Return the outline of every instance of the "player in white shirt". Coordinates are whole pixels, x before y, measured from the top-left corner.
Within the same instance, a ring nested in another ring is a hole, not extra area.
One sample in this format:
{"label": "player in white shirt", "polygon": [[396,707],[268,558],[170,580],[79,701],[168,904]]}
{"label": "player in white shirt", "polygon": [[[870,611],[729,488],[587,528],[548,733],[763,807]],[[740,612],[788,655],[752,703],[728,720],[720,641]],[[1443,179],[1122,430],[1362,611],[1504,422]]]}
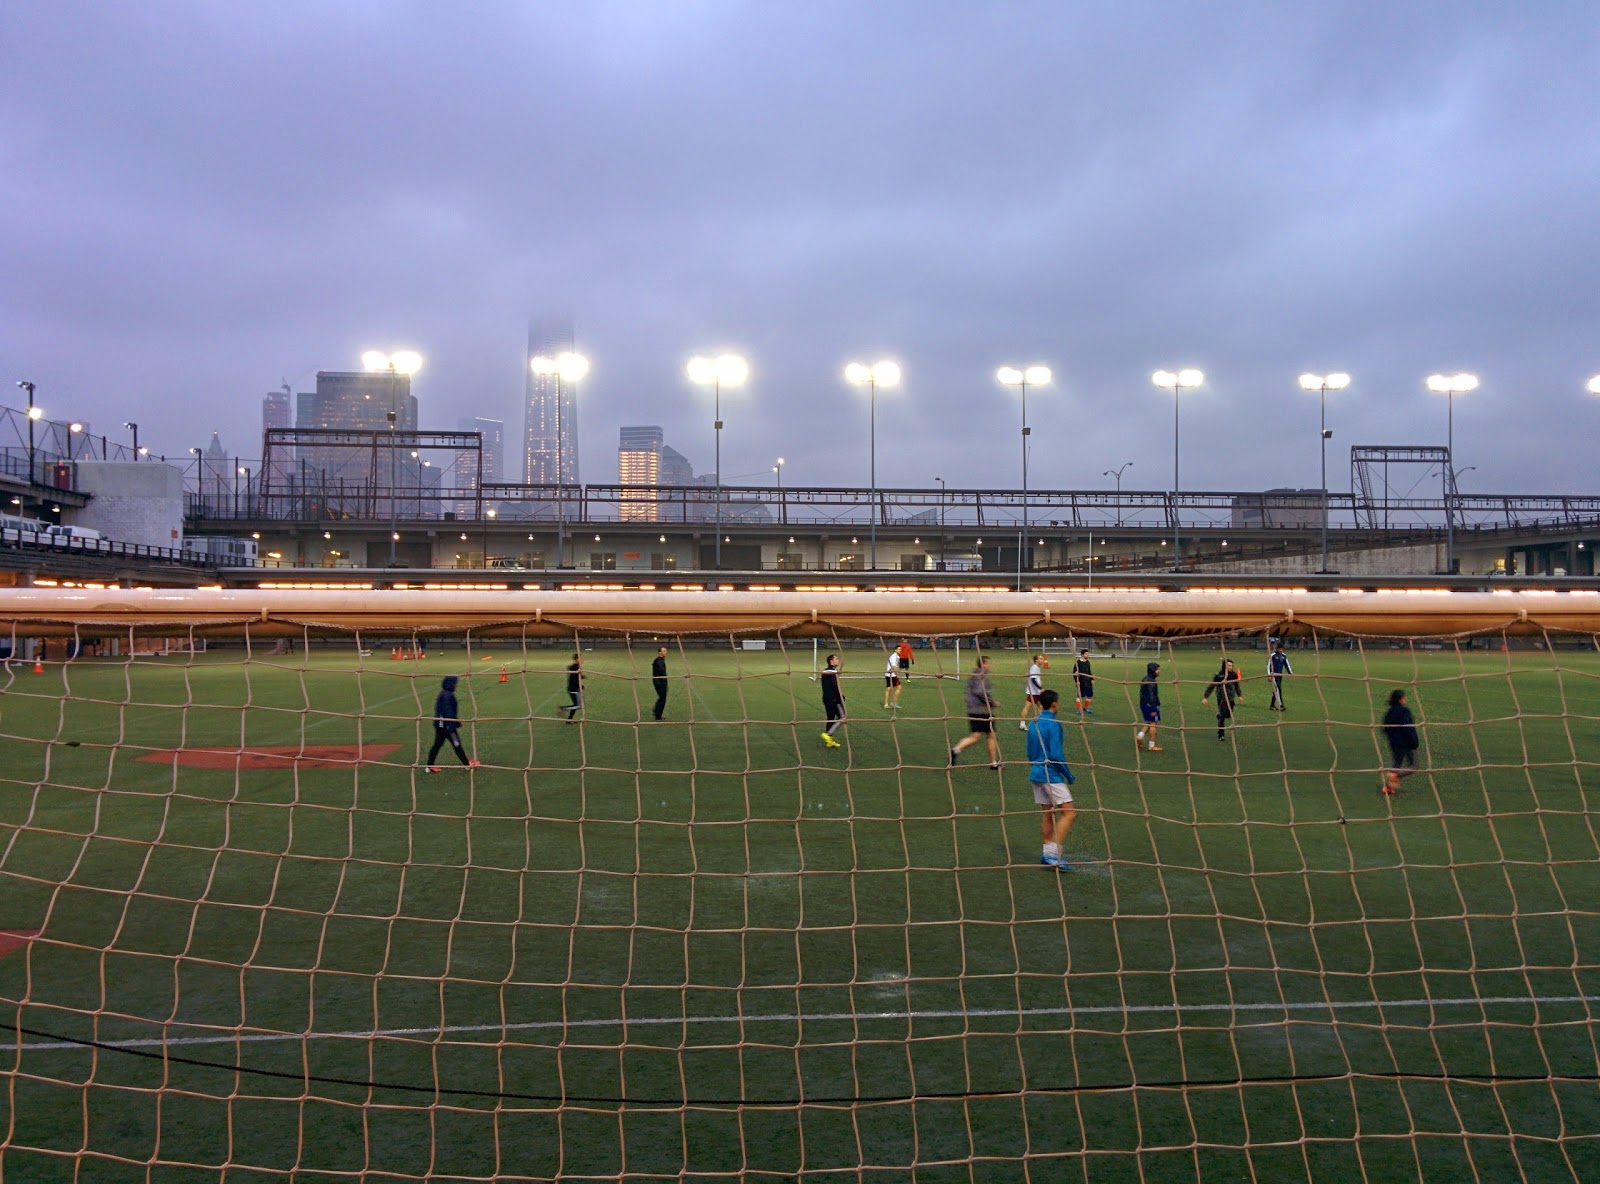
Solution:
{"label": "player in white shirt", "polygon": [[1039,711],[1039,696],[1043,693],[1042,678],[1042,670],[1049,667],[1045,655],[1039,654],[1034,659],[1029,668],[1025,685],[1025,702],[1018,728],[1026,731],[1029,715],[1037,715]]}
{"label": "player in white shirt", "polygon": [[891,650],[886,664],[885,675],[884,710],[897,709],[902,688],[900,655],[897,650]]}

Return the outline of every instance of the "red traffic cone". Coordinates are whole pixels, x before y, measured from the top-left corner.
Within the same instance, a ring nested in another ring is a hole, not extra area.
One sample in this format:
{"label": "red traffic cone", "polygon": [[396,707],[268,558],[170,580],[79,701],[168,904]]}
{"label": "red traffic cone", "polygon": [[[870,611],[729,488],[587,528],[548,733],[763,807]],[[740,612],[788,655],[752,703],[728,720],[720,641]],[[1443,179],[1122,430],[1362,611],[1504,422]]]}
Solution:
{"label": "red traffic cone", "polygon": [[33,666],[33,674],[44,674],[44,668],[42,662],[38,660],[36,660]]}
{"label": "red traffic cone", "polygon": [[499,678],[499,683],[508,683],[508,674],[506,665],[502,665]]}
{"label": "red traffic cone", "polygon": [[394,647],[391,652],[391,660],[400,660],[400,651],[398,647]]}

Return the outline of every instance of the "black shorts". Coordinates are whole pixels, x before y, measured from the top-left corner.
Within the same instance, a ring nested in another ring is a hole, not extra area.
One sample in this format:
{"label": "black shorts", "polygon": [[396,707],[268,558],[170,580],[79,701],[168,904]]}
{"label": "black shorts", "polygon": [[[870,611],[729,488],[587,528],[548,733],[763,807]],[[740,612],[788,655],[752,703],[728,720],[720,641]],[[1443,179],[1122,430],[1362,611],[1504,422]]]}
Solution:
{"label": "black shorts", "polygon": [[993,730],[993,724],[992,717],[986,716],[969,716],[969,732],[980,734],[991,734]]}

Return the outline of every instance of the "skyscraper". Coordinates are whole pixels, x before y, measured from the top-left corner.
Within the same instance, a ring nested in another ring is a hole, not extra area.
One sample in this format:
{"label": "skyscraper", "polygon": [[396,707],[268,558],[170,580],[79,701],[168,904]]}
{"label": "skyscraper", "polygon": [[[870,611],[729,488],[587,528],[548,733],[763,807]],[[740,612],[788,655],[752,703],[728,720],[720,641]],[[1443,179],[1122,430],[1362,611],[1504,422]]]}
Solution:
{"label": "skyscraper", "polygon": [[[577,383],[559,382],[554,375],[537,375],[531,370],[531,360],[537,356],[553,357],[575,348],[575,337],[571,320],[563,321],[530,322],[527,353],[524,359],[525,413],[523,481],[529,484],[577,484],[580,479],[578,448]],[[558,384],[560,391],[560,408],[557,404]],[[558,456],[561,472],[557,474]]]}
{"label": "skyscraper", "polygon": [[[263,397],[262,410],[263,441],[268,430],[290,428],[294,426],[291,390],[287,383],[280,390],[269,392]],[[285,487],[293,466],[293,458],[289,449],[274,447],[272,455],[272,472],[259,474],[257,479],[267,481],[269,488],[281,489]]]}
{"label": "skyscraper", "polygon": [[658,521],[663,515],[657,490],[662,486],[690,485],[694,480],[692,466],[680,453],[665,444],[662,429],[655,425],[634,425],[621,427],[618,456],[619,484],[631,488],[621,495],[620,518],[633,521]]}
{"label": "skyscraper", "polygon": [[[504,433],[503,421],[491,419],[462,417],[458,421],[458,431],[482,433],[481,457],[483,481],[488,485],[502,480]],[[469,450],[458,451],[454,460],[453,485],[455,490],[475,492],[478,487],[478,472],[479,454]]]}
{"label": "skyscraper", "polygon": [[396,512],[388,493],[391,487],[398,490],[418,488],[422,465],[405,450],[390,456],[380,437],[390,429],[389,412],[395,412],[394,430],[415,431],[418,425],[418,405],[407,374],[385,370],[372,372],[317,371],[315,392],[297,394],[296,428],[336,429],[357,434],[347,447],[342,440],[335,446],[301,449],[300,469],[319,490],[327,507],[384,517]]}

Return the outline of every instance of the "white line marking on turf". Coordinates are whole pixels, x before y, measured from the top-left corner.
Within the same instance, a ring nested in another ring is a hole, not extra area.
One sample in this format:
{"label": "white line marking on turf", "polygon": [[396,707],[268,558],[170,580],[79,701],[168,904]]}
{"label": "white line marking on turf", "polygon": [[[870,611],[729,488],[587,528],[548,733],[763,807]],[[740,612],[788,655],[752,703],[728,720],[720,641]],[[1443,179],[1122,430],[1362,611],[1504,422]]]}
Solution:
{"label": "white line marking on turf", "polygon": [[[618,1027],[653,1027],[728,1024],[748,1025],[841,1022],[908,1021],[940,1019],[979,1019],[1199,1013],[1284,1013],[1365,1010],[1578,1004],[1600,1003],[1600,995],[1581,994],[1557,996],[1505,996],[1290,1002],[1073,1006],[1014,1009],[943,1009],[892,1011],[676,1016],[537,1021],[508,1024],[481,1024],[339,1032],[269,1033],[97,1041],[100,1047],[115,1049],[169,1048],[262,1043],[313,1039],[364,1040],[425,1036],[437,1038],[461,1035]],[[23,1052],[85,1050],[86,1044],[58,1041],[16,1045]]]}

